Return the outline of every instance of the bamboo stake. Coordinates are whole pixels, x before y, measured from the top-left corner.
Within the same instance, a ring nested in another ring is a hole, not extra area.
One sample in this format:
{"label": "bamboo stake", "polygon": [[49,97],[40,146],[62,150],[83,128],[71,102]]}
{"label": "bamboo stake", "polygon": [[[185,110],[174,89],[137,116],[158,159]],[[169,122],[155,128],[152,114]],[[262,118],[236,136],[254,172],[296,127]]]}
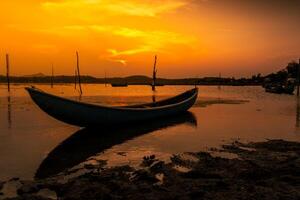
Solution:
{"label": "bamboo stake", "polygon": [[74,81],[75,85],[75,91],[77,88],[77,70],[75,69]]}
{"label": "bamboo stake", "polygon": [[10,91],[10,67],[9,58],[9,54],[6,54],[6,63],[7,77],[7,87],[9,93]]}
{"label": "bamboo stake", "polygon": [[107,87],[107,82],[106,69],[105,72],[105,87]]}
{"label": "bamboo stake", "polygon": [[218,83],[219,81],[218,88],[220,91],[221,87],[221,73],[219,73],[219,79]]}
{"label": "bamboo stake", "polygon": [[153,80],[152,87],[152,91],[155,91],[156,79],[156,75],[157,71],[156,66],[157,60],[157,56],[155,55],[154,63],[153,72]]}
{"label": "bamboo stake", "polygon": [[51,88],[53,88],[54,74],[54,68],[52,63],[52,69],[51,82]]}
{"label": "bamboo stake", "polygon": [[7,112],[8,122],[8,128],[11,128],[12,126],[12,121],[11,106],[11,97],[12,96],[8,95],[7,99],[8,107],[8,111],[7,109],[8,114]]}
{"label": "bamboo stake", "polygon": [[80,74],[79,59],[79,55],[77,50],[76,52],[77,64],[77,68],[78,80],[80,92],[81,95],[82,93],[81,81]]}
{"label": "bamboo stake", "polygon": [[198,78],[199,80],[198,75],[195,79],[195,89],[197,87],[198,83]]}

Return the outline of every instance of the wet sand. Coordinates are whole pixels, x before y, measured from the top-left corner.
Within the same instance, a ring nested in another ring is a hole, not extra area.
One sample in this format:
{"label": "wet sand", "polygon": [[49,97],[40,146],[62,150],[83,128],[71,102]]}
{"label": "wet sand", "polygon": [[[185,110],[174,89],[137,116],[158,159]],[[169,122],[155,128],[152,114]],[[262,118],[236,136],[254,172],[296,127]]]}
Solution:
{"label": "wet sand", "polygon": [[[76,170],[67,170],[58,176],[30,181],[14,179],[0,185],[2,189],[0,198],[11,197],[6,199],[122,199],[274,199],[300,199],[300,143],[281,140],[268,140],[270,141],[244,143],[237,141],[224,145],[220,148],[213,148],[208,151],[197,152],[197,153],[192,152],[174,155],[170,158],[171,162],[167,163],[158,159],[153,155],[145,156],[137,169],[127,165],[115,167],[106,167],[106,161],[99,161],[92,164],[87,164]],[[8,189],[8,185],[12,185],[14,183],[15,187]],[[85,171],[79,174],[78,171]]]}

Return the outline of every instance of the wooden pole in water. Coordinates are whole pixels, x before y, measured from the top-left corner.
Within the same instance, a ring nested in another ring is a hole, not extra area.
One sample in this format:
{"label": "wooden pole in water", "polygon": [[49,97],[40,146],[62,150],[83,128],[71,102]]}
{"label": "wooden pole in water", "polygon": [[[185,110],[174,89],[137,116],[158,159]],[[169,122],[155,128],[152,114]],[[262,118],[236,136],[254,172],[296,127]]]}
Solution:
{"label": "wooden pole in water", "polygon": [[77,64],[77,68],[78,80],[80,92],[81,95],[82,93],[81,81],[80,74],[79,59],[79,55],[77,50],[76,52]]}
{"label": "wooden pole in water", "polygon": [[9,94],[7,100],[8,100],[7,104],[8,102],[8,111],[7,115],[8,119],[8,128],[11,128],[12,124],[12,119],[11,115],[12,117],[11,112],[11,98]]}
{"label": "wooden pole in water", "polygon": [[75,69],[74,79],[75,87],[75,91],[77,88],[77,69]]}
{"label": "wooden pole in water", "polygon": [[153,72],[153,78],[152,87],[152,91],[155,91],[156,79],[156,75],[157,71],[156,67],[157,59],[157,55],[155,55],[154,63]]}
{"label": "wooden pole in water", "polygon": [[219,79],[218,83],[219,81],[218,88],[219,89],[221,89],[221,73],[219,73]]}
{"label": "wooden pole in water", "polygon": [[107,87],[107,82],[106,69],[105,72],[105,87]]}
{"label": "wooden pole in water", "polygon": [[51,88],[53,88],[54,75],[54,71],[53,62],[52,64],[52,68],[51,81]]}
{"label": "wooden pole in water", "polygon": [[9,54],[6,54],[6,63],[7,77],[7,88],[9,93],[10,91],[10,68],[9,70],[10,66],[9,63],[10,65],[9,60]]}
{"label": "wooden pole in water", "polygon": [[299,96],[299,89],[300,75],[300,58],[299,60],[298,68],[297,79],[297,96]]}

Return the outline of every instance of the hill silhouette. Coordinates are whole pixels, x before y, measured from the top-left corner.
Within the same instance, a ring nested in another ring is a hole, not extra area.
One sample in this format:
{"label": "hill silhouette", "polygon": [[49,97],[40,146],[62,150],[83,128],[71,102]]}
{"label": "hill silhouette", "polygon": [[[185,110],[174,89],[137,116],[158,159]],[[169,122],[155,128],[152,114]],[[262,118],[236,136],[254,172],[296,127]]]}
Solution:
{"label": "hill silhouette", "polygon": [[[208,77],[204,77],[202,78],[183,78],[177,79],[159,78],[158,77],[156,81],[157,85],[196,85],[194,84],[201,85],[259,85],[263,82],[255,80],[253,78],[242,78],[238,79],[232,78]],[[118,77],[100,78],[84,75],[80,77],[82,83],[97,83],[101,84],[108,83],[106,84],[121,83],[126,83],[129,85],[151,85],[153,78],[142,75],[136,75],[124,77]],[[11,83],[43,83],[47,84],[51,82],[51,76],[45,75],[41,73],[36,74],[24,76],[11,76],[10,79]],[[54,83],[74,83],[75,77],[66,75],[59,75],[53,77]],[[0,83],[6,83],[6,77],[0,74]]]}
{"label": "hill silhouette", "polygon": [[46,75],[42,73],[35,73],[37,74],[27,75],[22,76],[24,77],[45,77]]}

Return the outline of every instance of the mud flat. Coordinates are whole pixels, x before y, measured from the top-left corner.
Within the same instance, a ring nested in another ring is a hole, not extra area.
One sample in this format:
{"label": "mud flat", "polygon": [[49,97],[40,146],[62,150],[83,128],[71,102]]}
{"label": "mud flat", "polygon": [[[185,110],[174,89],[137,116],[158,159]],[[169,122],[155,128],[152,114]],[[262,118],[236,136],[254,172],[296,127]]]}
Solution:
{"label": "mud flat", "polygon": [[[273,199],[271,200],[282,199],[296,200],[300,199],[300,143],[280,140],[269,140],[262,142],[258,142],[242,143],[237,141],[224,145],[220,148],[211,149],[207,152],[187,153],[171,156],[171,163],[166,163],[155,158],[155,155],[145,156],[141,163],[140,167],[136,168],[129,166],[121,166],[108,168],[104,168],[105,162],[100,162],[83,166],[85,173],[79,173],[75,170],[71,171],[66,171],[61,175],[44,179],[31,181],[27,181],[15,179],[5,182],[0,182],[0,199],[121,199],[246,199]],[[16,186],[14,191],[7,186],[14,182]]]}

